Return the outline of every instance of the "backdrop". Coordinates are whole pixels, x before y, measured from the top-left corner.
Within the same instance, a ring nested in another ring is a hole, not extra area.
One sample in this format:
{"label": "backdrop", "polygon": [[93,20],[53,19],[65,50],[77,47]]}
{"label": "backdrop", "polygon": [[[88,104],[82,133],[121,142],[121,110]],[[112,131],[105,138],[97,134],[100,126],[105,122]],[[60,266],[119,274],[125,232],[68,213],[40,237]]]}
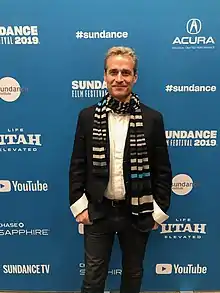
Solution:
{"label": "backdrop", "polygon": [[[173,173],[172,201],[167,222],[151,235],[146,255],[143,290],[219,290],[219,248],[220,244],[219,223],[219,186],[220,170],[219,135],[220,115],[219,86],[220,50],[218,44],[220,36],[219,0],[151,1],[135,1],[127,0],[104,2],[100,0],[28,1],[1,0],[0,17],[0,167],[0,246],[1,250],[0,267],[0,290],[55,290],[66,291],[79,290],[84,272],[82,227],[78,227],[69,209],[68,190],[68,174],[77,118],[80,110],[97,102],[107,90],[103,81],[103,59],[108,48],[115,45],[131,46],[135,49],[139,59],[139,78],[134,90],[148,106],[155,108],[163,114]],[[121,274],[120,251],[116,240],[111,261],[106,289],[118,289]]]}

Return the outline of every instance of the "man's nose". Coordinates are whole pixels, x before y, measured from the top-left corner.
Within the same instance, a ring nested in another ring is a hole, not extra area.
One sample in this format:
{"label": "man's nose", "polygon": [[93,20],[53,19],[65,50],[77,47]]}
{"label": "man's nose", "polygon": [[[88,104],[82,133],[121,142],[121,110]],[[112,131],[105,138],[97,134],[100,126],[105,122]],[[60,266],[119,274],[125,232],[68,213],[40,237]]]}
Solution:
{"label": "man's nose", "polygon": [[116,81],[118,82],[122,82],[123,80],[123,78],[121,72],[119,72],[116,77]]}

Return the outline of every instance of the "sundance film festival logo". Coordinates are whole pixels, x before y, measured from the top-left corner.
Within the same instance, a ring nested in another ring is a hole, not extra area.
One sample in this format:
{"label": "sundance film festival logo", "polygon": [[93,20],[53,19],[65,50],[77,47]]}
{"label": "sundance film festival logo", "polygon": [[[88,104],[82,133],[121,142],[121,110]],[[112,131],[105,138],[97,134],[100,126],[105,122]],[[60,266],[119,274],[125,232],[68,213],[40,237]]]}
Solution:
{"label": "sundance film festival logo", "polygon": [[202,34],[202,29],[203,25],[201,20],[196,18],[192,18],[187,21],[185,29],[186,29],[186,32],[184,36],[176,36],[173,41],[172,44],[172,49],[214,49],[215,47],[215,40],[213,36],[207,35]]}
{"label": "sundance film festival logo", "polygon": [[38,29],[38,26],[34,26],[27,25],[23,26],[0,26],[0,45],[36,45],[40,44]]}
{"label": "sundance film festival logo", "polygon": [[50,230],[46,228],[39,227],[35,228],[37,227],[27,227],[27,226],[24,222],[20,221],[14,222],[15,221],[12,221],[8,222],[0,222],[0,236],[48,236],[50,232]]}
{"label": "sundance film festival logo", "polygon": [[0,99],[4,100],[6,102],[13,102],[17,100],[20,96],[23,93],[28,92],[28,88],[22,88],[17,80],[11,77],[5,77],[0,79]]}
{"label": "sundance film festival logo", "polygon": [[191,218],[176,218],[174,223],[171,223],[161,224],[161,229],[160,233],[165,239],[180,240],[201,240],[207,233],[207,224],[203,223],[199,223],[191,220]]}
{"label": "sundance film festival logo", "polygon": [[1,134],[0,135],[0,152],[34,152],[38,151],[41,146],[42,148],[41,134],[39,134],[29,133],[25,132],[23,128],[11,128],[7,130],[7,133]]}
{"label": "sundance film festival logo", "polygon": [[73,80],[72,83],[72,98],[101,98],[106,94],[107,90],[106,82],[105,81],[97,80]]}
{"label": "sundance film festival logo", "polygon": [[166,134],[167,144],[170,147],[216,147],[217,145],[218,131],[216,130],[168,130],[164,133]]}

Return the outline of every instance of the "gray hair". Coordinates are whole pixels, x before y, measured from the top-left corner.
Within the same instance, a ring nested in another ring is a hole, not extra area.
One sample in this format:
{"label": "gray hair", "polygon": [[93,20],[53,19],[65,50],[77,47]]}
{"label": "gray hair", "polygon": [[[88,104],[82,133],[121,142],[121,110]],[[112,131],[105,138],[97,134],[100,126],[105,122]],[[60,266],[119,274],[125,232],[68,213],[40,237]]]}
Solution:
{"label": "gray hair", "polygon": [[105,57],[104,66],[105,72],[107,69],[107,59],[112,56],[122,55],[123,56],[129,56],[133,59],[134,63],[134,71],[135,75],[137,71],[137,66],[138,60],[135,52],[132,48],[121,46],[113,46],[115,47],[111,47],[107,52],[106,56]]}

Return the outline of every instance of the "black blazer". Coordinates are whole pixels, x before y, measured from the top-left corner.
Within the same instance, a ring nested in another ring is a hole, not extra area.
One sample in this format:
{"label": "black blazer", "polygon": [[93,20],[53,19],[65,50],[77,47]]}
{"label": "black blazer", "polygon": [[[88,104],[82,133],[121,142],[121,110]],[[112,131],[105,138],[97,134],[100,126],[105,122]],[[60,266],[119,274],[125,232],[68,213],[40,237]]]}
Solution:
{"label": "black blazer", "polygon": [[[69,171],[69,200],[70,206],[73,204],[85,193],[89,202],[89,213],[92,220],[99,217],[102,213],[101,209],[101,204],[104,193],[108,183],[108,174],[102,177],[97,177],[92,174],[92,141],[93,117],[96,105],[83,109],[79,114],[75,135],[75,137]],[[163,119],[161,113],[142,104],[141,103],[145,135],[147,142],[149,163],[152,179],[153,196],[155,201],[164,212],[166,212],[170,205],[170,201],[172,181],[172,173],[166,141]],[[129,140],[127,134],[125,145],[123,165],[125,189],[128,193],[129,187]],[[109,169],[109,154],[110,150],[109,139],[107,142],[107,159],[108,171]]]}

